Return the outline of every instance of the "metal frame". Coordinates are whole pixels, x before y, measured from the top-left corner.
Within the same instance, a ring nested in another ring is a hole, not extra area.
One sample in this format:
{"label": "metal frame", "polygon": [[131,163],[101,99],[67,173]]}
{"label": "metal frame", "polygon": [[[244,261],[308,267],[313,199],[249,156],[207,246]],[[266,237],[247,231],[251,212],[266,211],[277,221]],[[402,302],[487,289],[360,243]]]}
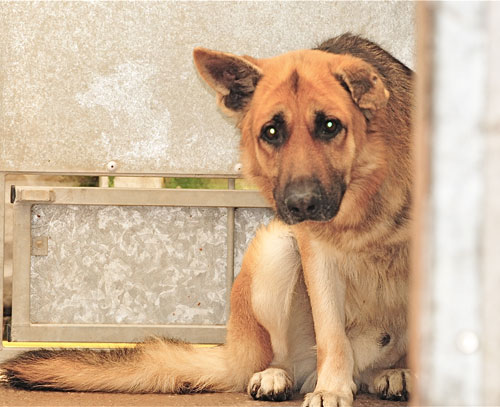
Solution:
{"label": "metal frame", "polygon": [[[34,204],[67,205],[157,206],[222,207],[228,208],[227,259],[226,279],[227,285],[227,297],[225,315],[229,316],[229,299],[234,273],[234,208],[266,208],[270,206],[257,191],[223,190],[132,189],[128,188],[75,188],[53,187],[15,187],[14,216],[15,238],[13,244],[13,293],[11,337],[13,341],[56,341],[131,342],[140,340],[149,335],[165,335],[199,343],[222,343],[225,337],[225,325],[136,325],[114,324],[35,324],[30,322],[30,303],[31,229],[31,209]],[[234,179],[228,183],[230,188],[234,188]]]}

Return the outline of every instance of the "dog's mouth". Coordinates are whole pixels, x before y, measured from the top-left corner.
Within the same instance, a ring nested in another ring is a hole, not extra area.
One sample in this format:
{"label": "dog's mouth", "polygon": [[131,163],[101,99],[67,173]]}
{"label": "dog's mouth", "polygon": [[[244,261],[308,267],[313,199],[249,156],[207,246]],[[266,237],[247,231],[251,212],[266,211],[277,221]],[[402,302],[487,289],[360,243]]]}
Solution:
{"label": "dog's mouth", "polygon": [[327,189],[315,178],[302,178],[287,183],[283,190],[275,189],[274,194],[275,201],[277,205],[277,216],[286,223],[291,225],[307,221],[326,222],[331,220],[337,215],[346,189],[346,184],[342,181],[335,182],[331,187]]}

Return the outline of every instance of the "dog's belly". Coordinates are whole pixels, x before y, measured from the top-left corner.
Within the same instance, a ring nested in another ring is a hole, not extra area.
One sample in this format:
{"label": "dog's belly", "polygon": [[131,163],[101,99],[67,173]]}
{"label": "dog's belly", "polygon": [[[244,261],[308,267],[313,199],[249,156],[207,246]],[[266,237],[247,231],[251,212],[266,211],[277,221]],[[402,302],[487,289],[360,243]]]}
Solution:
{"label": "dog's belly", "polygon": [[346,322],[346,333],[351,342],[354,354],[355,364],[355,372],[360,373],[367,368],[388,368],[393,366],[405,355],[407,346],[407,313],[408,293],[406,257],[399,255],[394,250],[390,250],[390,255],[369,255],[365,257],[358,255],[350,259],[348,269],[341,270],[346,282],[346,298],[345,302]]}
{"label": "dog's belly", "polygon": [[354,372],[355,376],[362,373],[365,369],[380,368],[389,368],[393,367],[405,356],[407,347],[407,340],[406,327],[393,324],[388,325],[383,323],[377,324],[375,320],[371,324],[351,326],[346,329],[353,351],[355,367]]}
{"label": "dog's belly", "polygon": [[[375,301],[376,296],[365,296],[357,291],[346,294],[346,333],[352,345],[355,365],[354,374],[357,379],[366,369],[391,368],[406,354],[407,341],[406,326],[406,299],[401,295],[387,303],[382,303],[379,299]],[[303,279],[299,278],[295,291],[291,315],[293,315],[289,326],[290,356],[294,372],[296,389],[304,393],[313,391],[316,378],[316,355],[313,319],[305,285]],[[359,303],[365,304],[360,308]],[[374,308],[376,313],[371,312]]]}
{"label": "dog's belly", "polygon": [[355,375],[368,368],[388,368],[394,366],[406,353],[407,341],[408,264],[407,245],[403,244],[381,248],[367,252],[350,252],[339,251],[334,248],[323,243],[318,243],[316,248],[320,250],[324,259],[322,263],[332,268],[330,272],[338,274],[345,287],[345,299],[344,303],[346,336],[350,339],[354,355]]}

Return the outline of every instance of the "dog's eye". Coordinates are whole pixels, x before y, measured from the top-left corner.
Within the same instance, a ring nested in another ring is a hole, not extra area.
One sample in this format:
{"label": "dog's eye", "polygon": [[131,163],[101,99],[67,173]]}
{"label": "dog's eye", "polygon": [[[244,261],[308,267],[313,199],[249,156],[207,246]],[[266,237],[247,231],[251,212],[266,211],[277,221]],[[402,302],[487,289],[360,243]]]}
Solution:
{"label": "dog's eye", "polygon": [[277,131],[276,127],[272,126],[266,126],[263,132],[263,136],[268,140],[272,140],[276,139],[277,135]]}
{"label": "dog's eye", "polygon": [[334,137],[342,130],[342,126],[341,122],[337,119],[326,119],[321,126],[320,132],[319,136],[323,139],[330,139]]}
{"label": "dog's eye", "polygon": [[281,138],[279,133],[279,129],[276,126],[272,125],[268,125],[263,127],[261,134],[261,138],[268,143],[274,145],[279,145],[281,142]]}
{"label": "dog's eye", "polygon": [[285,141],[286,137],[286,127],[283,120],[282,116],[278,114],[274,116],[272,121],[269,122],[263,126],[260,134],[260,138],[267,143],[277,147],[281,145]]}
{"label": "dog's eye", "polygon": [[317,137],[323,140],[328,140],[332,139],[339,134],[344,127],[343,126],[339,119],[333,118],[327,118],[321,113],[316,116],[315,131]]}
{"label": "dog's eye", "polygon": [[334,119],[328,119],[324,124],[324,132],[328,133],[332,133],[337,131],[337,129],[338,121],[332,120]]}

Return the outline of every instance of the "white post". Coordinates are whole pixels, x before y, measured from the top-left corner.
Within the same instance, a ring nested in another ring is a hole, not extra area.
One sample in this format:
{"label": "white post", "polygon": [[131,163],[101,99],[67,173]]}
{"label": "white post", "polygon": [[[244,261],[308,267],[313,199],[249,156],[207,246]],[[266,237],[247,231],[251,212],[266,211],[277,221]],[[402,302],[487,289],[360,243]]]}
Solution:
{"label": "white post", "polygon": [[486,107],[488,34],[486,23],[488,3],[478,2],[437,2],[429,5],[432,37],[428,38],[430,46],[429,93],[419,103],[425,103],[428,110],[427,143],[427,168],[417,168],[417,172],[422,171],[428,174],[428,186],[414,199],[426,201],[418,204],[422,210],[417,216],[419,235],[422,244],[414,255],[419,258],[420,268],[416,273],[421,273],[419,291],[420,313],[415,331],[420,334],[419,352],[417,358],[419,369],[419,389],[417,397],[419,405],[446,406],[482,406],[482,377],[483,329],[481,315],[481,234],[485,219],[484,214],[485,183],[484,176],[485,145],[484,112]]}

